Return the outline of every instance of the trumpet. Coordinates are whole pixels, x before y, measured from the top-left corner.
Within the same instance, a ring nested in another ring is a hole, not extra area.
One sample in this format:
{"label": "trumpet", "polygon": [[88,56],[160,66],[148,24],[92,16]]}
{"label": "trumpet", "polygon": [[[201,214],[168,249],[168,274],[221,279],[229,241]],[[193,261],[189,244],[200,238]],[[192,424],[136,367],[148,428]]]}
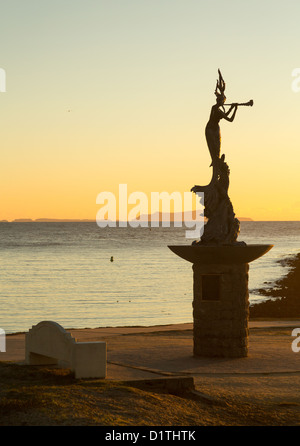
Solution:
{"label": "trumpet", "polygon": [[253,106],[253,102],[254,104],[253,100],[249,100],[248,102],[244,103],[238,103],[234,104],[236,103],[228,104],[225,103],[222,105],[226,106],[230,106],[234,105],[241,106]]}

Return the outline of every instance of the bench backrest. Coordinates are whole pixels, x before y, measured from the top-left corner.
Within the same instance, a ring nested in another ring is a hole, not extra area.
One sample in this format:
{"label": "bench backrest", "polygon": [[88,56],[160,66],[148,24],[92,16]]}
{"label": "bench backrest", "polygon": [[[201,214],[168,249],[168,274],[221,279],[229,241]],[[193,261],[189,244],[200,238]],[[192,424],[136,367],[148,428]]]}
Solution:
{"label": "bench backrest", "polygon": [[30,352],[66,361],[71,362],[72,358],[72,353],[73,347],[76,342],[74,338],[61,326],[57,323],[52,321],[42,321],[30,329],[26,336],[26,344]]}

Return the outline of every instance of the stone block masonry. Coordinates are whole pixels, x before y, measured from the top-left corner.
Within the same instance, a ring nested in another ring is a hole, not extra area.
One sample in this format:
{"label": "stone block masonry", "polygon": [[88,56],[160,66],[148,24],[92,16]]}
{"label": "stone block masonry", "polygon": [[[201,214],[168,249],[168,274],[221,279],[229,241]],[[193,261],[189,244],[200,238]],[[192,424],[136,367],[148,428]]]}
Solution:
{"label": "stone block masonry", "polygon": [[248,276],[249,264],[210,264],[194,263],[193,268],[194,281],[193,300],[194,336],[194,356],[222,357],[246,357],[248,354],[248,341],[249,331],[248,326],[249,312]]}

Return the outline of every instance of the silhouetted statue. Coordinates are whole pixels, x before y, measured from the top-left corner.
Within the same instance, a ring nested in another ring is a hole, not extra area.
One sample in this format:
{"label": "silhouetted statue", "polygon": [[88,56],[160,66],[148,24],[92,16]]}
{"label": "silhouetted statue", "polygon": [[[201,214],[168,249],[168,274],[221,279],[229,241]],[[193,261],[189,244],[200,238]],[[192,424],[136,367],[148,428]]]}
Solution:
{"label": "silhouetted statue", "polygon": [[[240,230],[240,222],[235,216],[232,204],[228,195],[230,169],[225,161],[225,154],[220,157],[221,141],[221,137],[219,123],[222,119],[232,122],[235,117],[238,105],[254,105],[252,100],[247,103],[239,104],[235,103],[230,105],[230,109],[226,112],[224,106],[226,99],[224,92],[226,85],[219,69],[218,71],[219,77],[216,84],[215,95],[217,96],[216,103],[212,108],[208,122],[205,129],[206,140],[212,160],[213,174],[211,182],[206,186],[195,186],[190,190],[195,193],[200,192],[204,192],[204,215],[208,220],[204,227],[204,232],[199,243],[202,244],[235,244]],[[233,111],[231,118],[229,115]]]}

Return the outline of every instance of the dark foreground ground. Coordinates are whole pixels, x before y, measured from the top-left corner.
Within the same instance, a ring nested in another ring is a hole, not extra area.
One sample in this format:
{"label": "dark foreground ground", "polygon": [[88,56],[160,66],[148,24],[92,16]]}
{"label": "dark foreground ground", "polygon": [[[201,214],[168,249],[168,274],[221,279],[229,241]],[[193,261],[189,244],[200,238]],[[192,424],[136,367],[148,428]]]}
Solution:
{"label": "dark foreground ground", "polygon": [[[75,380],[68,370],[43,368],[39,369],[3,363],[0,366],[0,425],[5,426],[152,426],[295,426],[300,424],[300,396],[295,393],[287,399],[280,396],[282,386],[295,386],[295,390],[300,388],[300,374],[295,374],[291,381],[291,376],[270,377],[266,376],[260,377],[245,377],[238,376],[225,379],[221,377],[201,377],[201,392],[194,394],[188,391],[177,394],[168,393],[154,387],[150,391],[141,384],[138,388],[125,383],[102,380]],[[278,386],[277,396],[273,394]],[[253,385],[256,389],[252,395]]]}

